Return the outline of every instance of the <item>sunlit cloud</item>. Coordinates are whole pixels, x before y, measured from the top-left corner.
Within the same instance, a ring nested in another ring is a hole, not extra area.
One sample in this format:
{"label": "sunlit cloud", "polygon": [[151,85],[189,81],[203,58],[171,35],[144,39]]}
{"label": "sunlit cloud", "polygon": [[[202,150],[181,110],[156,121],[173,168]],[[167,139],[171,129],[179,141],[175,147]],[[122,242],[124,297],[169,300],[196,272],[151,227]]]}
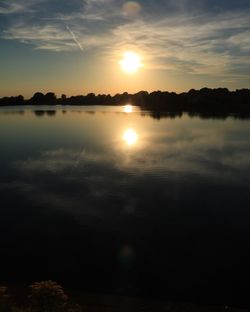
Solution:
{"label": "sunlit cloud", "polygon": [[[117,48],[120,49],[126,44],[134,45],[145,52],[149,59],[148,63],[150,67],[172,70],[185,71],[198,74],[202,73],[209,74],[226,74],[231,65],[239,61],[239,56],[250,47],[248,34],[246,32],[246,28],[250,26],[249,19],[247,14],[234,14],[230,15],[226,14],[215,18],[200,16],[191,19],[187,16],[183,16],[178,24],[174,18],[166,18],[156,22],[137,21],[129,24],[119,26],[113,31],[115,36],[121,38],[120,42],[117,42]],[[244,59],[244,62],[249,62],[250,60]]]}
{"label": "sunlit cloud", "polygon": [[[14,20],[9,23],[0,34],[3,39],[14,40],[34,46],[34,48],[59,52],[61,51],[98,50],[98,55],[112,61],[126,49],[138,51],[142,51],[145,59],[145,67],[150,70],[155,69],[198,75],[218,76],[225,80],[230,79],[246,78],[250,75],[248,70],[250,63],[249,55],[250,47],[250,21],[249,16],[250,8],[233,10],[223,10],[216,12],[210,12],[208,8],[197,5],[188,6],[189,0],[163,2],[163,6],[168,4],[169,13],[166,8],[166,14],[150,12],[150,6],[155,5],[155,11],[158,5],[145,2],[142,7],[139,3],[131,1],[125,2],[118,0],[86,0],[79,4],[79,9],[72,12],[61,12],[55,11],[39,18],[39,24],[36,19],[22,19],[18,23]],[[20,12],[25,9],[31,9],[32,1],[23,1],[21,5],[18,1],[4,2],[0,9],[0,13]]]}

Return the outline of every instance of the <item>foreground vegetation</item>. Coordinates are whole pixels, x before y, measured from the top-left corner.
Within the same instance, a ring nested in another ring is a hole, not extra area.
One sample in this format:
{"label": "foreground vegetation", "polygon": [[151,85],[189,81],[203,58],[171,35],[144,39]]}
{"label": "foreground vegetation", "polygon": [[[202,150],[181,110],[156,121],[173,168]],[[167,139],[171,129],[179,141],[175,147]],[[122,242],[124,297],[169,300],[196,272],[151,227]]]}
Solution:
{"label": "foreground vegetation", "polygon": [[29,290],[28,295],[26,299],[22,305],[16,303],[11,294],[8,287],[2,286],[0,288],[0,311],[3,312],[78,312],[82,311],[81,306],[71,304],[68,297],[61,286],[55,282],[49,280],[35,283],[29,286]]}
{"label": "foreground vegetation", "polygon": [[[79,294],[74,294],[74,301],[66,294],[61,286],[55,282],[49,280],[35,283],[24,289],[17,291],[21,293],[21,304],[20,301],[20,293],[13,295],[12,291],[10,291],[8,287],[0,286],[0,312],[128,312],[150,312],[167,312],[219,312],[246,312],[250,309],[236,308],[237,307],[211,305],[207,306],[187,303],[169,303],[139,298],[101,295]],[[80,304],[74,303],[76,297]],[[15,300],[17,296],[19,299]]]}

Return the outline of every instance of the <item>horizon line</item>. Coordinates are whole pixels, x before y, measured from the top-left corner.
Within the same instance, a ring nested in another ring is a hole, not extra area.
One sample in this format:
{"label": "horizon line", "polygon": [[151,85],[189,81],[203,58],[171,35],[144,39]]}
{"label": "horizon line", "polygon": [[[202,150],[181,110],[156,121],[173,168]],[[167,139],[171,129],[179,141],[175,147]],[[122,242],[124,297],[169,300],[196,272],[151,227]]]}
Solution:
{"label": "horizon line", "polygon": [[22,96],[24,100],[30,100],[34,95],[39,93],[44,95],[49,94],[51,93],[55,95],[57,99],[61,99],[60,98],[65,95],[67,98],[74,97],[83,96],[87,96],[91,94],[94,94],[94,96],[109,96],[114,97],[117,95],[123,95],[127,94],[132,96],[142,92],[147,92],[145,93],[151,94],[156,92],[167,93],[173,93],[177,95],[185,94],[188,93],[193,90],[196,91],[200,91],[205,89],[210,90],[226,90],[231,93],[238,91],[245,90],[250,90],[249,88],[242,88],[230,89],[226,87],[217,87],[213,88],[207,87],[203,87],[199,89],[192,88],[187,91],[178,92],[174,91],[166,90],[156,90],[152,91],[142,90],[139,91],[134,93],[130,93],[127,91],[120,92],[114,93],[99,93],[91,92],[79,94],[72,95],[68,95],[64,93],[57,93],[53,91],[45,91],[47,92],[38,91],[34,92],[31,96],[32,97],[26,97],[24,96],[20,93],[16,95],[5,96],[1,96],[0,99]]}

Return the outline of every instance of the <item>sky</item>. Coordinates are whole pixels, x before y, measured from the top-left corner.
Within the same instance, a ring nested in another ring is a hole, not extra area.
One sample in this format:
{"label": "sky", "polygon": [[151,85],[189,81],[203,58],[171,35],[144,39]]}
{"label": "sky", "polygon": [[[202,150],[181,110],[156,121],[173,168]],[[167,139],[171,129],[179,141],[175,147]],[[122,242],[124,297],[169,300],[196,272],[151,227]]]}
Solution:
{"label": "sky", "polygon": [[[45,92],[53,91],[59,96],[63,93],[69,95],[86,94],[90,92],[110,94],[129,92],[164,90],[179,92],[187,91],[192,88],[199,89],[203,87],[226,87],[232,90],[250,87],[250,0],[142,0],[134,1],[110,0],[0,0],[0,97],[23,94],[26,98],[31,96],[37,91]],[[131,51],[140,57],[141,67],[134,73],[128,73],[122,69],[120,63],[126,51]]]}

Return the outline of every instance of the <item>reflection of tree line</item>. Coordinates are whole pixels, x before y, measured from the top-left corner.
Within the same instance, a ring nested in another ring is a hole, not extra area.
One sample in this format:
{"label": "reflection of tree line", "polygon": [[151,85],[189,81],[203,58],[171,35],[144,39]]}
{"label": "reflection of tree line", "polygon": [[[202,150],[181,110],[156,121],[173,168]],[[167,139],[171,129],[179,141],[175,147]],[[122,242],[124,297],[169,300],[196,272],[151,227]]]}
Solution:
{"label": "reflection of tree line", "polygon": [[[235,119],[246,120],[250,119],[250,112],[248,113],[221,113],[203,112],[205,113],[199,112],[188,112],[187,115],[192,118],[194,117],[198,117],[202,119],[208,119],[225,120],[230,117],[231,118]],[[168,118],[173,119],[182,117],[184,113],[182,112],[167,112],[153,111],[146,114],[147,113],[142,113],[143,116],[149,115],[153,118],[159,120],[163,118]]]}
{"label": "reflection of tree line", "polygon": [[[200,113],[190,112],[186,114],[191,118],[196,117],[198,117],[202,119],[208,119],[225,120],[230,117],[231,118],[237,119],[246,120],[250,119],[250,113],[231,113]],[[157,119],[159,120],[163,118],[167,118],[172,119],[180,118],[182,117],[184,113],[182,112],[167,112],[153,111],[143,112],[142,110],[141,115],[142,117],[149,116],[153,118],[153,119]],[[35,110],[34,113],[37,117],[41,117],[48,116],[52,117],[56,115],[57,111],[53,110],[48,110],[44,111],[40,110]],[[95,115],[95,112],[91,111],[70,111],[80,114],[82,113],[91,115]],[[68,112],[64,110],[63,109],[62,113],[65,114]],[[120,112],[113,112],[116,114],[123,114]],[[107,112],[101,112],[105,114]]]}
{"label": "reflection of tree line", "polygon": [[[250,116],[250,89],[245,89],[230,91],[225,88],[212,89],[204,88],[200,90],[193,89],[188,92],[179,94],[172,92],[165,92],[157,91],[150,93],[146,91],[141,91],[135,94],[129,94],[126,92],[122,94],[117,94],[113,96],[107,95],[90,93],[87,95],[74,96],[68,97],[64,94],[59,98],[52,92],[45,94],[38,92],[34,94],[32,98],[25,100],[22,95],[15,97],[5,97],[0,100],[0,106],[43,105],[74,105],[78,106],[85,105],[124,105],[128,103],[141,107],[144,110],[149,110],[154,118],[168,117],[173,118],[177,117],[184,112],[188,112],[192,116],[198,115],[203,118],[217,117],[224,118],[231,114],[235,114],[240,118],[245,118]],[[40,115],[44,114],[41,111]]]}
{"label": "reflection of tree line", "polygon": [[[187,115],[192,118],[194,117],[198,117],[202,119],[216,119],[225,120],[230,117],[236,119],[246,120],[250,119],[250,113],[213,113],[205,112],[207,113],[195,112],[188,112]],[[149,116],[155,119],[159,120],[163,118],[167,118],[172,119],[181,118],[184,113],[182,112],[170,112],[158,111],[148,110],[146,111],[141,111],[140,115],[143,117]],[[57,110],[34,110],[33,113],[38,117],[43,117],[47,116],[52,117],[56,116]],[[64,115],[68,112],[80,114],[82,113],[91,115],[95,115],[95,111],[70,110],[63,110],[61,111]],[[4,111],[0,114],[9,115],[24,115],[26,111]],[[120,112],[113,112],[116,114],[124,114],[126,113]],[[105,114],[108,112],[103,112],[101,113]]]}
{"label": "reflection of tree line", "polygon": [[37,117],[42,117],[46,115],[49,116],[55,116],[56,114],[56,110],[35,110],[34,113]]}

